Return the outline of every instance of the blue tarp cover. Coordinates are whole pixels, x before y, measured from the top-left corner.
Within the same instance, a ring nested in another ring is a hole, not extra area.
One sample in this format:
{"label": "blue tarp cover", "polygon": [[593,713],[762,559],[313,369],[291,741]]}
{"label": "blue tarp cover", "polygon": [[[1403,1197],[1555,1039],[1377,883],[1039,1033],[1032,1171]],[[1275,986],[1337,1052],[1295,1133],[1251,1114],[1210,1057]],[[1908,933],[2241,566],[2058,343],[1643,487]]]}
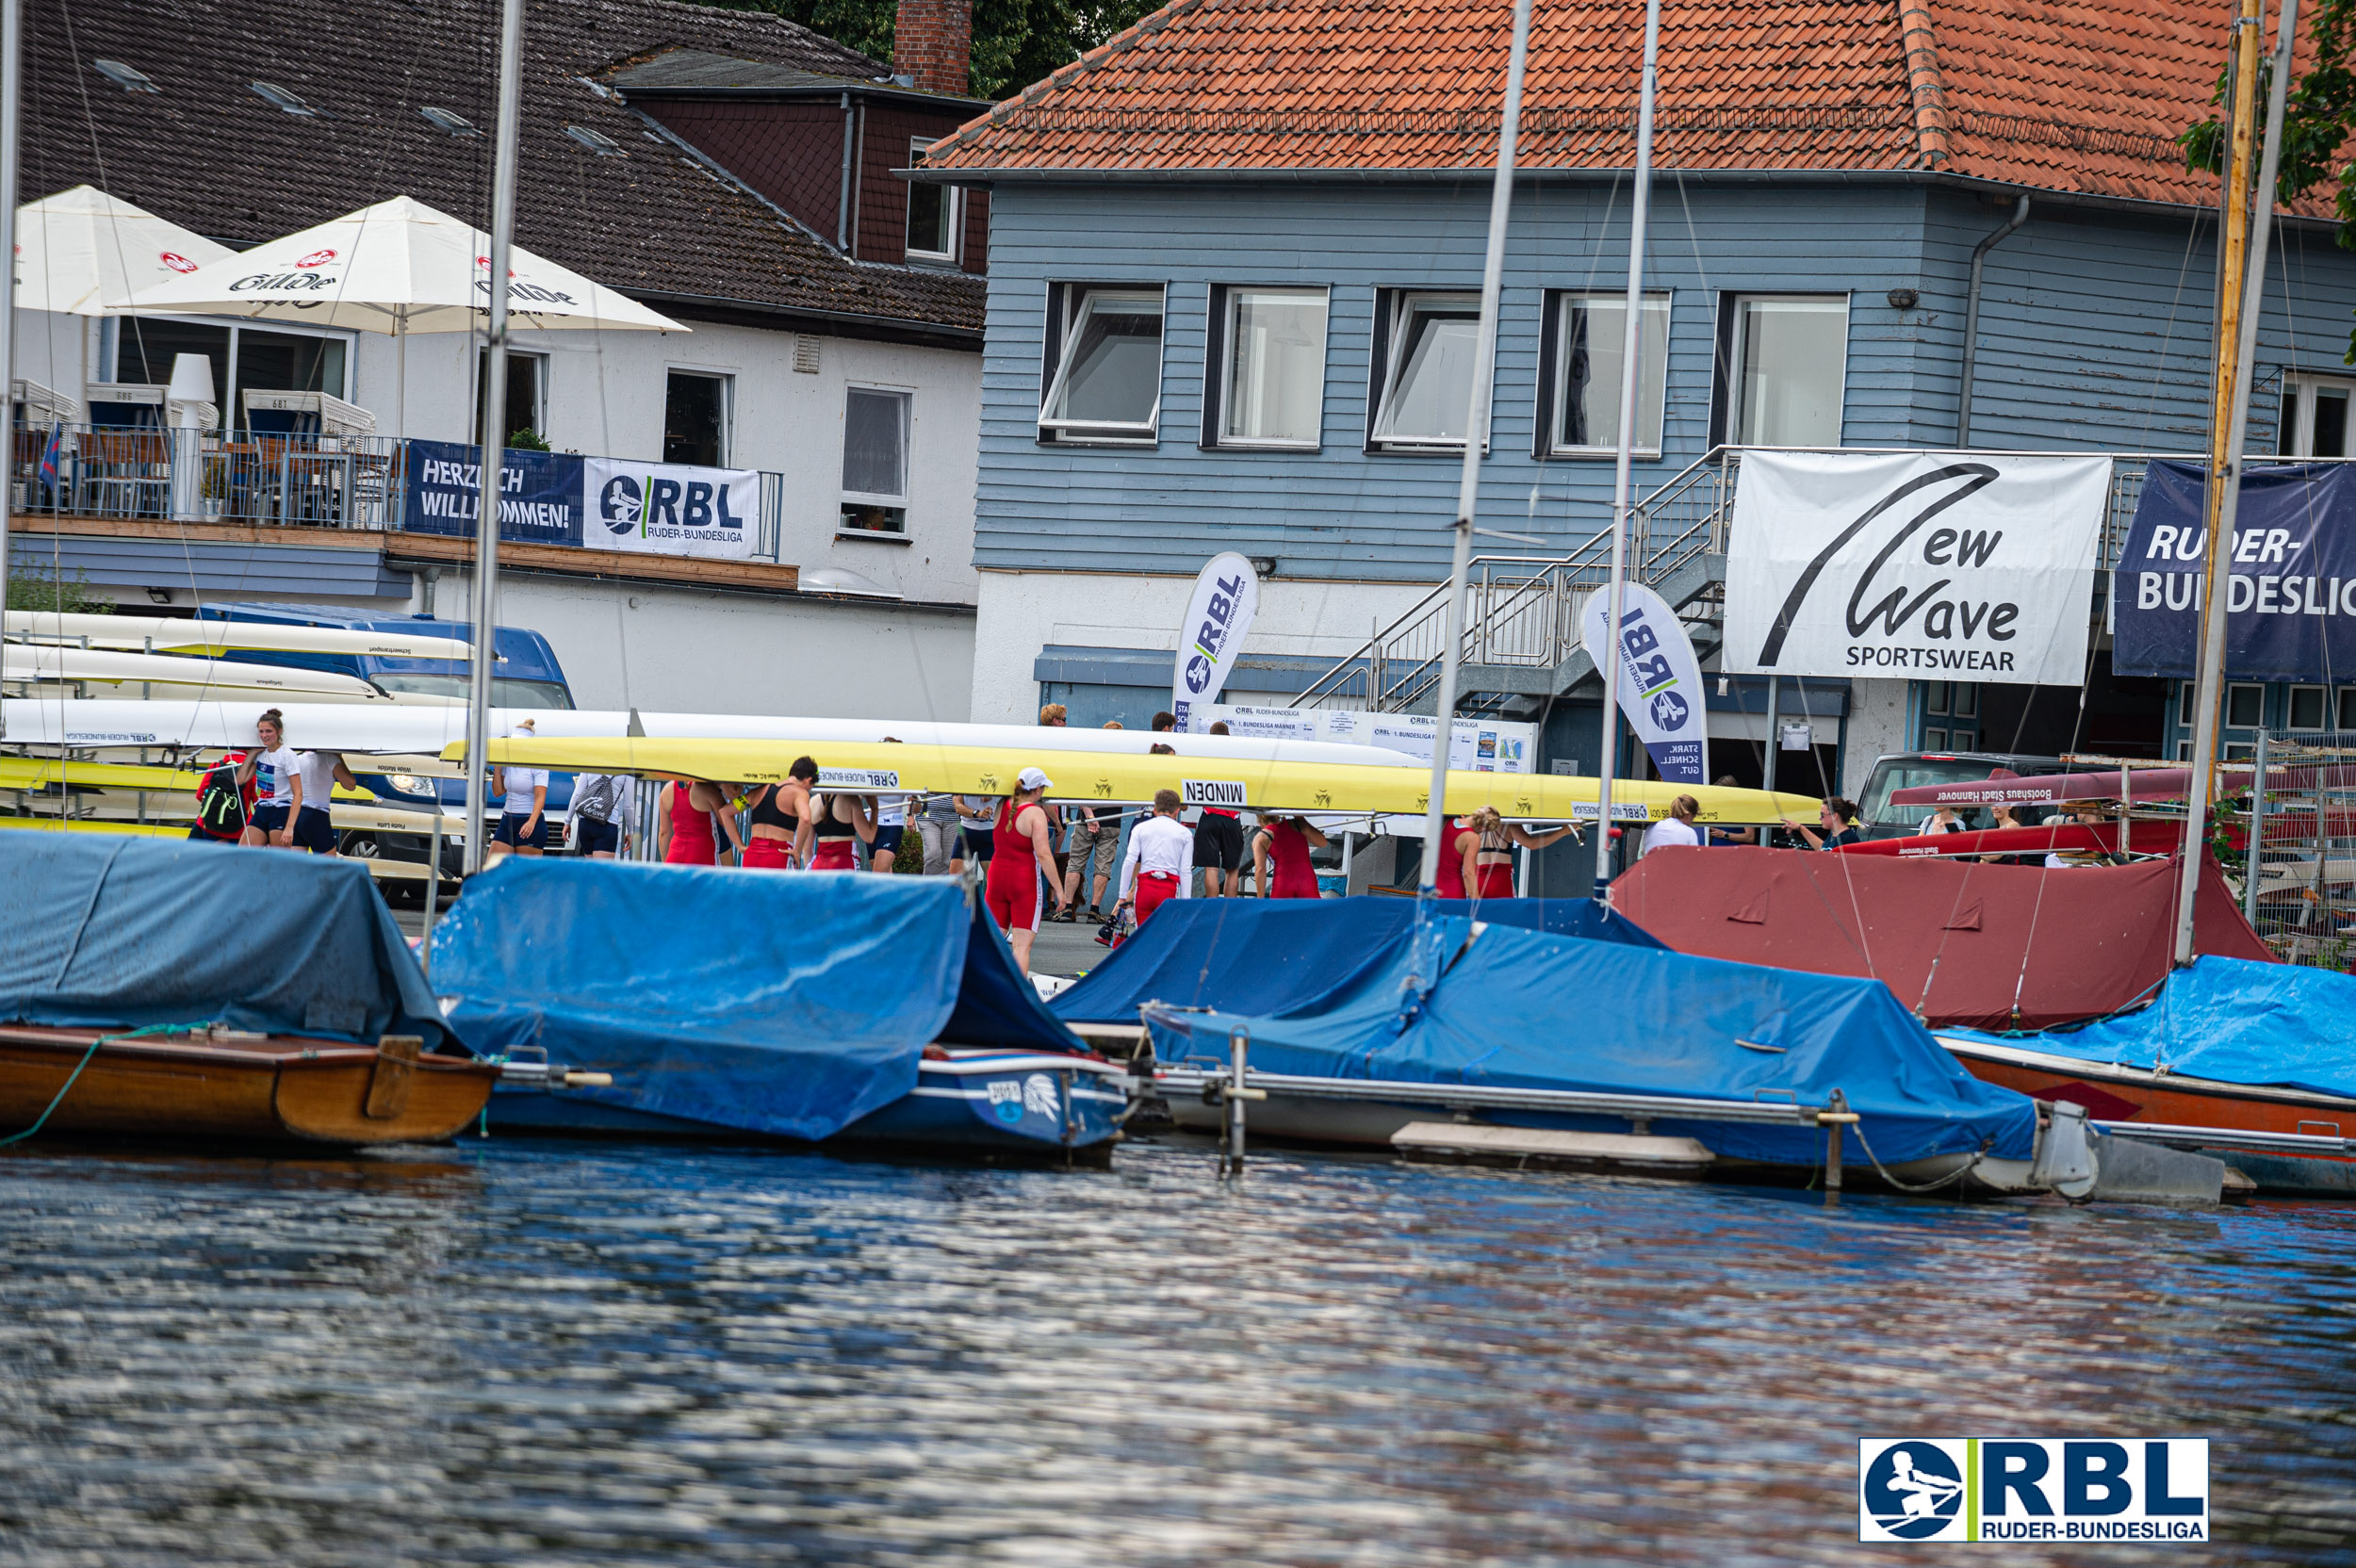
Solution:
{"label": "blue tarp cover", "polygon": [[[1874,980],[1798,972],[1491,925],[1479,932],[1463,919],[1439,922],[1422,938],[1433,948],[1419,972],[1446,970],[1418,1004],[1415,998],[1415,936],[1396,941],[1347,988],[1282,1017],[1152,1013],[1156,1056],[1183,1060],[1199,1034],[1202,1055],[1224,1062],[1230,1029],[1247,1028],[1251,1067],[1274,1073],[1367,1079],[1827,1103],[1833,1089],[1843,1090],[1877,1156],[1886,1164],[1981,1148],[2001,1158],[2031,1157],[2037,1118],[2029,1098],[1974,1079]],[[1810,1127],[1660,1120],[1653,1131],[1693,1136],[1722,1156],[1798,1165],[1822,1163],[1825,1136]],[[1863,1165],[1864,1152],[1851,1138],[1845,1157]],[[1624,1119],[1591,1123],[1624,1132]]]}
{"label": "blue tarp cover", "polygon": [[2167,979],[2150,1006],[2073,1030],[2001,1036],[1968,1030],[1947,1031],[2062,1056],[2148,1069],[2165,1065],[2172,1072],[2250,1086],[2281,1086],[2356,1097],[2356,978],[2315,968],[2202,956]]}
{"label": "blue tarp cover", "polygon": [[46,1024],[125,1027],[217,1022],[232,1028],[373,1042],[385,1033],[421,1035],[430,1050],[453,1050],[424,976],[365,867],[356,861],[183,841],[20,830],[0,835],[0,1018]]}
{"label": "blue tarp cover", "polygon": [[970,910],[958,887],[939,880],[843,874],[777,874],[509,858],[474,881],[434,937],[434,988],[460,999],[450,1017],[479,1048],[495,1053],[536,1045],[557,1065],[613,1073],[612,1086],[572,1091],[612,1104],[757,1133],[817,1140],[911,1091],[923,1048],[931,1041],[1074,1050],[1080,1043],[1045,1012],[994,932]]}
{"label": "blue tarp cover", "polygon": [[[1328,900],[1186,899],[1164,903],[1126,943],[1049,1004],[1059,1018],[1073,1021],[1135,1023],[1139,1004],[1149,1001],[1251,1014],[1271,1014],[1296,1008],[1354,981],[1369,965],[1379,964],[1415,924],[1415,899],[1361,896]],[[1490,923],[1652,948],[1663,945],[1622,916],[1606,914],[1592,899],[1481,900],[1477,917]],[[1477,911],[1467,901],[1438,901],[1433,907],[1440,916],[1469,917]]]}

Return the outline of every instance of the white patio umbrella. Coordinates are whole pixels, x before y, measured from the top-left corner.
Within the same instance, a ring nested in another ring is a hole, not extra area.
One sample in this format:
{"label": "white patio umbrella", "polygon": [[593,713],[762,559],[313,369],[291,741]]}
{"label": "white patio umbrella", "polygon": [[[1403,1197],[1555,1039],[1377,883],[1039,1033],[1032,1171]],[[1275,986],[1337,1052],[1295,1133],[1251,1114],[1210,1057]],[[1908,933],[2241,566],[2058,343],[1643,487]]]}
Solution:
{"label": "white patio umbrella", "polygon": [[[255,318],[276,318],[394,335],[473,331],[486,322],[489,298],[488,235],[408,197],[399,197],[239,253],[136,293],[135,310]],[[518,246],[513,249],[508,286],[509,327],[523,330],[602,328],[686,332],[688,328]],[[394,433],[404,434],[405,353],[401,354]]]}
{"label": "white patio umbrella", "polygon": [[224,247],[85,184],[19,207],[16,217],[15,306],[24,310],[90,316],[122,315],[136,291],[196,271],[204,266],[234,255]]}

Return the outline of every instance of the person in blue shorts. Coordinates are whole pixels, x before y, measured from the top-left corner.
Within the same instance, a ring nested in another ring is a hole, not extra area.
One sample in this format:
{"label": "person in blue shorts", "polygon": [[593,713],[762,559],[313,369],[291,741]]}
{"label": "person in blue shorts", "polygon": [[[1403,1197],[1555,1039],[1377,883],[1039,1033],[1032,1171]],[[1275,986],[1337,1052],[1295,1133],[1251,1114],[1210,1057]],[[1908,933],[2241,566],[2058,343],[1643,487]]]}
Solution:
{"label": "person in blue shorts", "polygon": [[[548,842],[546,806],[549,771],[511,764],[499,769],[504,794],[502,813],[494,835],[494,844],[529,857],[540,857]],[[522,720],[511,734],[515,738],[533,738],[532,720]]]}
{"label": "person in blue shorts", "polygon": [[299,754],[286,744],[283,713],[274,707],[261,714],[255,727],[262,749],[254,759],[256,797],[242,837],[248,846],[292,847],[292,820],[299,803]]}
{"label": "person in blue shorts", "polygon": [[356,790],[358,782],[338,752],[299,752],[296,772],[300,804],[288,825],[290,845],[315,854],[337,855],[339,839],[332,825],[331,810],[333,788],[339,782]]}

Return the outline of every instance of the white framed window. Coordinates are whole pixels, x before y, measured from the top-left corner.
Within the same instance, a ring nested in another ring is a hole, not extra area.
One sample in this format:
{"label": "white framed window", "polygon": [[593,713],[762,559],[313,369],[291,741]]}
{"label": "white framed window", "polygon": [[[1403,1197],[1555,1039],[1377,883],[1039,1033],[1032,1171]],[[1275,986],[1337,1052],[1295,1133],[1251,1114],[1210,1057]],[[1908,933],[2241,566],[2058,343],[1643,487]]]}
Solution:
{"label": "white framed window", "polygon": [[[963,193],[958,188],[911,180],[908,184],[905,257],[912,262],[956,266],[959,256],[963,211]],[[910,139],[908,163],[913,167],[937,139]]]}
{"label": "white framed window", "polygon": [[907,530],[908,453],[912,394],[903,389],[853,385],[846,389],[841,507],[838,533],[906,535]]}
{"label": "white framed window", "polygon": [[2253,729],[2263,726],[2265,687],[2262,683],[2228,683],[2223,719],[2224,727],[2237,729]]}
{"label": "white framed window", "polygon": [[1045,366],[1047,373],[1039,423],[1042,440],[1151,445],[1158,436],[1165,296],[1163,287],[1051,285]]}
{"label": "white framed window", "polygon": [[2336,694],[2336,728],[2343,732],[2356,732],[2356,686],[2338,688]]}
{"label": "white framed window", "polygon": [[[168,386],[174,360],[181,353],[196,353],[210,360],[221,429],[235,431],[245,424],[245,391],[320,392],[352,401],[352,371],[355,333],[288,325],[275,320],[248,324],[172,317],[121,317],[108,318],[101,351],[109,382]],[[382,430],[392,432],[393,409],[375,409]]]}
{"label": "white framed window", "polygon": [[1729,296],[1721,325],[1725,379],[1720,390],[1724,439],[1736,444],[1784,447],[1838,447],[1841,436],[1849,302],[1847,294]]}
{"label": "white framed window", "polygon": [[1375,365],[1379,374],[1368,446],[1379,450],[1463,450],[1478,349],[1480,297],[1474,293],[1389,290],[1377,294]]}
{"label": "white framed window", "polygon": [[2288,689],[2286,706],[2286,728],[2293,730],[2321,730],[2329,727],[2329,690],[2323,686],[2293,685]]}
{"label": "white framed window", "polygon": [[2349,417],[2352,396],[2356,396],[2356,381],[2306,376],[2285,377],[2281,400],[2277,438],[2277,456],[2339,458],[2350,455]]}
{"label": "white framed window", "polygon": [[1210,324],[1216,336],[1211,359],[1219,367],[1205,404],[1204,446],[1315,450],[1320,444],[1330,291],[1322,287],[1219,286],[1212,289]]}
{"label": "white framed window", "polygon": [[[509,439],[527,432],[545,440],[547,433],[546,403],[548,385],[548,355],[526,351],[509,351],[505,399],[506,419],[502,436]],[[486,348],[477,350],[476,381],[472,416],[466,439],[470,442],[480,442],[483,433],[481,414],[488,384],[489,353]]]}
{"label": "white framed window", "polygon": [[667,372],[663,432],[663,462],[671,464],[715,467],[728,466],[732,434],[733,375],[673,368]]}
{"label": "white framed window", "polygon": [[[1561,292],[1550,296],[1552,355],[1548,428],[1548,455],[1615,455],[1619,433],[1627,311],[1624,292]],[[1672,297],[1668,291],[1648,291],[1644,298],[1639,358],[1640,373],[1633,449],[1640,456],[1658,457],[1661,451]]]}

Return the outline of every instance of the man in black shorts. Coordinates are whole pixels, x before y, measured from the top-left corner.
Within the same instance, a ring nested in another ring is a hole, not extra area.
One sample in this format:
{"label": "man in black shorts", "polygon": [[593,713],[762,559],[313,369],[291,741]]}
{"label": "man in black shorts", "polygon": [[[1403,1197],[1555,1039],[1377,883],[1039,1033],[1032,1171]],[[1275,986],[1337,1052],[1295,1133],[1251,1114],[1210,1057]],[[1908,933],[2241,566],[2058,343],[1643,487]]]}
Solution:
{"label": "man in black shorts", "polygon": [[1237,812],[1204,807],[1195,828],[1193,866],[1203,872],[1204,897],[1235,896],[1245,854],[1245,839]]}

